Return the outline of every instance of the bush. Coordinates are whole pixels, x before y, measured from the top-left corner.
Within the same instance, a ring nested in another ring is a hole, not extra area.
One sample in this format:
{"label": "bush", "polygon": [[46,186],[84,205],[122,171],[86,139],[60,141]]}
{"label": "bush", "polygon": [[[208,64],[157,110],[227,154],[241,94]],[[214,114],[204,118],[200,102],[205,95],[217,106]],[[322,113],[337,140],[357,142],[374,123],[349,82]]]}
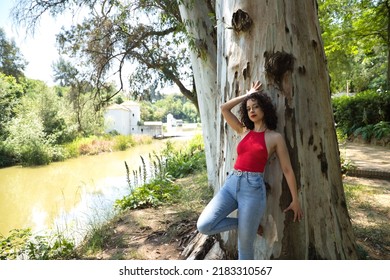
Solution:
{"label": "bush", "polygon": [[[337,126],[342,132],[344,134],[348,136],[355,135],[361,135],[364,139],[369,140],[375,135],[379,137],[384,137],[387,132],[386,125],[390,120],[390,93],[388,92],[379,93],[372,91],[367,91],[358,94],[352,97],[345,96],[333,98],[332,103],[334,111],[334,115]],[[377,126],[377,133],[374,132],[374,127]]]}
{"label": "bush", "polygon": [[127,135],[117,135],[119,136],[115,136],[114,140],[115,138],[114,150],[124,151],[131,147],[135,146],[135,142],[132,136],[131,135],[125,136]]}
{"label": "bush", "polygon": [[165,148],[160,156],[155,154],[149,156],[150,171],[148,174],[145,160],[141,157],[143,165],[139,167],[139,171],[133,171],[133,181],[131,181],[129,169],[125,161],[128,183],[131,193],[121,199],[116,201],[116,206],[123,210],[127,208],[132,209],[150,207],[154,207],[162,203],[174,200],[179,194],[179,188],[172,182],[178,178],[182,178],[197,171],[203,170],[206,168],[204,148],[202,137],[200,135],[193,138],[186,148],[179,150],[174,148],[174,144],[168,140]]}
{"label": "bush", "polygon": [[83,138],[78,138],[71,143],[66,144],[64,147],[65,148],[67,157],[76,157],[80,155],[96,155],[103,152],[111,152],[113,148],[113,144],[111,140],[107,140],[103,138],[94,136],[93,137]]}
{"label": "bush", "polygon": [[50,148],[51,161],[56,162],[66,160],[64,159],[68,158],[66,151],[62,146],[56,145],[51,147]]}
{"label": "bush", "polygon": [[25,145],[20,148],[20,159],[23,166],[27,166],[46,165],[50,163],[51,161],[51,156],[49,152],[49,147],[40,143],[33,142],[29,145]]}
{"label": "bush", "polygon": [[131,194],[121,199],[116,201],[116,207],[123,210],[128,208],[133,209],[139,209],[151,207],[155,207],[164,203],[172,201],[176,198],[179,192],[179,187],[175,185],[172,181],[167,178],[157,178],[148,183],[134,189]]}
{"label": "bush", "polygon": [[5,142],[0,141],[0,168],[6,167],[14,165],[17,161],[17,159],[11,148],[4,143]]}
{"label": "bush", "polygon": [[390,136],[390,122],[386,122],[382,121],[374,125],[373,132],[374,130],[374,137],[377,139],[381,139]]}
{"label": "bush", "polygon": [[187,148],[180,150],[175,150],[171,142],[167,142],[165,149],[162,152],[163,158],[165,158],[166,167],[165,171],[173,177],[176,178],[182,178],[188,175],[197,171],[202,170],[206,168],[206,164],[204,148],[204,144],[201,136],[195,136],[190,142]]}
{"label": "bush", "polygon": [[79,145],[78,138],[70,143],[68,143],[63,146],[65,157],[66,158],[75,158],[79,156],[80,154],[79,149]]}
{"label": "bush", "polygon": [[69,259],[74,257],[75,253],[75,247],[74,243],[66,239],[60,234],[55,234],[51,236],[45,236],[39,235],[33,236],[31,229],[15,229],[10,231],[10,235],[6,237],[0,235],[0,260],[30,259],[31,260],[48,260]]}
{"label": "bush", "polygon": [[[86,138],[76,138],[73,142],[63,145],[64,151],[63,153],[65,158],[76,157],[82,155],[95,155],[104,152],[123,151],[134,146],[138,144],[143,144],[142,139],[147,137],[139,138],[135,139],[132,135],[119,135],[113,136],[110,134],[106,134],[100,137],[94,136]],[[148,138],[151,139],[151,137]]]}

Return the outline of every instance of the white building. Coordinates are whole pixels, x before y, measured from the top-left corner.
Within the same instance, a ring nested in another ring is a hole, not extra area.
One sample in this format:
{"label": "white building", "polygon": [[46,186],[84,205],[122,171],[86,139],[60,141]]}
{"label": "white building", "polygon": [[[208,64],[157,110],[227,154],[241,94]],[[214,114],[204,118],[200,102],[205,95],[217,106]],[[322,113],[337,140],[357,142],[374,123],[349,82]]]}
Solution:
{"label": "white building", "polygon": [[107,133],[115,131],[122,135],[139,134],[144,134],[154,136],[163,134],[163,126],[162,122],[146,122],[141,126],[141,120],[140,105],[133,101],[126,101],[121,104],[115,104],[108,106],[104,115],[105,125],[105,132]]}
{"label": "white building", "polygon": [[140,105],[133,101],[126,101],[121,104],[115,104],[108,106],[104,115],[105,125],[105,130],[108,134],[108,132],[116,131],[120,134],[125,135],[136,134],[140,134],[140,129],[139,125],[141,121],[140,112]]}
{"label": "white building", "polygon": [[167,127],[170,128],[180,126],[184,125],[183,124],[183,120],[179,119],[175,119],[173,115],[170,112],[167,116]]}

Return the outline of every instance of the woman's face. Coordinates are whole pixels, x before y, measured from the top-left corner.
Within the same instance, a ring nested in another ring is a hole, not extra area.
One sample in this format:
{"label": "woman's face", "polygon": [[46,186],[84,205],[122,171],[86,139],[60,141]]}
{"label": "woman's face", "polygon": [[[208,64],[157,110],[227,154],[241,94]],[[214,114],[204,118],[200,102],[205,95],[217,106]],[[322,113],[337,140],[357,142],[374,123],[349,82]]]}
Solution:
{"label": "woman's face", "polygon": [[260,106],[259,106],[257,101],[253,99],[249,99],[247,102],[247,111],[249,119],[253,122],[261,121],[263,119],[264,115],[264,113]]}

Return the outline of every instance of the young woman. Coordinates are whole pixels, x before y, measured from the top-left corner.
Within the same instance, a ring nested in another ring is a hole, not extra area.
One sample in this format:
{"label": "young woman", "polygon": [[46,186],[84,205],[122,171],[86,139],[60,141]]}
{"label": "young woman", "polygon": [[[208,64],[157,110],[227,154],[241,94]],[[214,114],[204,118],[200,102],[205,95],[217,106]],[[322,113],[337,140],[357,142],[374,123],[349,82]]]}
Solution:
{"label": "young woman", "polygon": [[[266,208],[266,191],[263,179],[263,172],[269,156],[274,153],[278,156],[283,173],[287,181],[292,198],[292,202],[283,212],[292,210],[294,214],[294,221],[300,221],[303,215],[298,198],[296,182],[285,141],[281,134],[275,131],[277,123],[277,118],[275,109],[270,98],[261,90],[262,84],[257,81],[246,94],[232,99],[221,105],[221,111],[226,121],[242,138],[237,147],[237,158],[233,169],[227,177],[224,185],[204,209],[198,220],[197,225],[199,232],[209,235],[234,229],[238,229],[238,254],[240,260],[254,259],[254,242],[260,222]],[[230,111],[238,104],[241,104],[239,110],[241,121]],[[237,209],[237,218],[227,216]]]}

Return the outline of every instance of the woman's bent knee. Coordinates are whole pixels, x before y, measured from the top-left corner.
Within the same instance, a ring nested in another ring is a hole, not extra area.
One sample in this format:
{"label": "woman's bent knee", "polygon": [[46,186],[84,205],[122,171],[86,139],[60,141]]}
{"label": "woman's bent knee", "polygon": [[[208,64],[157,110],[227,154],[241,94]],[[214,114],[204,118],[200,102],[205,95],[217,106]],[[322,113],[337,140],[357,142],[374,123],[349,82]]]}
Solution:
{"label": "woman's bent knee", "polygon": [[211,235],[209,234],[213,226],[213,219],[208,215],[206,211],[203,211],[198,218],[197,223],[197,228],[199,232],[206,235]]}
{"label": "woman's bent knee", "polygon": [[206,222],[202,221],[199,219],[197,222],[197,228],[200,233],[207,235],[209,235],[209,234],[211,227],[209,223],[204,223]]}

